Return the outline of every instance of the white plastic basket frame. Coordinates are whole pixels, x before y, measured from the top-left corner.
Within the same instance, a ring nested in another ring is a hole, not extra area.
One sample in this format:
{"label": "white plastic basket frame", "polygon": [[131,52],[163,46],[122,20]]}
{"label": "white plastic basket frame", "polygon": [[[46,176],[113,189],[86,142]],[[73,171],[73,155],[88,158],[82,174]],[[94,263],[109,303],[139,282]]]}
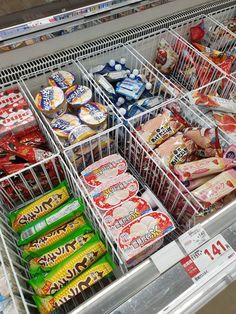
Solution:
{"label": "white plastic basket frame", "polygon": [[134,50],[123,44],[118,44],[111,47],[102,49],[97,51],[98,54],[90,53],[82,57],[77,59],[79,66],[83,69],[87,76],[87,78],[91,78],[96,86],[98,87],[105,96],[108,102],[110,102],[114,109],[118,114],[122,116],[118,110],[117,106],[109,99],[104,89],[94,80],[89,72],[92,68],[98,65],[104,65],[112,59],[116,61],[119,61],[121,57],[126,58],[126,66],[131,70],[138,69],[140,73],[142,73],[147,80],[147,82],[152,82],[152,88],[150,91],[152,95],[159,96],[161,95],[163,98],[163,102],[167,101],[172,98],[175,98],[180,92],[177,88],[177,95],[175,89],[176,87],[161,73],[157,71],[154,74],[148,66],[147,68],[147,61],[143,57],[138,54]]}
{"label": "white plastic basket frame", "polygon": [[[27,284],[27,280],[31,277],[27,267],[23,266],[22,261],[23,261],[21,248],[17,244],[18,236],[9,225],[8,220],[9,207],[5,206],[5,203],[0,203],[0,238],[3,243],[4,251],[8,260],[16,282],[19,291],[19,295],[26,309],[25,313],[29,314],[34,313],[35,305],[31,298],[33,291]],[[61,173],[58,179],[58,183],[65,179],[68,183],[70,188],[71,196],[76,197],[81,197],[85,205],[85,209],[84,213],[91,223],[96,232],[98,232],[113,260],[118,267],[114,272],[114,277],[118,278],[128,270],[123,263],[116,250],[106,233],[106,231],[93,211],[93,210],[88,199],[85,195],[83,190],[83,186],[79,179],[75,180],[61,156],[56,156],[56,162],[64,172],[57,171]],[[92,295],[95,294],[97,288],[102,289],[110,280],[106,279],[106,283],[102,281],[98,283],[96,288],[92,287],[87,291],[81,292],[81,297],[85,300]],[[63,313],[68,312],[81,304],[81,300],[75,297],[69,302],[69,306],[67,303],[60,308]],[[22,204],[17,207],[22,207],[30,202],[28,202]],[[38,198],[31,197],[30,201],[33,201]],[[48,178],[49,186],[51,185],[50,178]],[[24,171],[22,171],[22,176],[24,176]],[[11,208],[12,211],[15,208]]]}
{"label": "white plastic basket frame", "polygon": [[156,32],[151,33],[142,37],[139,41],[135,40],[128,42],[129,49],[133,49],[138,55],[143,57],[146,61],[146,64],[155,74],[160,72],[154,66],[156,56],[156,52],[159,43],[162,38],[167,41],[172,48],[177,54],[179,56],[178,61],[174,67],[173,71],[168,75],[163,75],[165,76],[182,91],[183,94],[196,88],[192,81],[191,75],[188,79],[186,76],[183,82],[178,77],[180,72],[185,70],[189,65],[191,69],[191,60],[186,61],[186,59],[183,54],[179,54],[184,50],[187,50],[190,54],[194,61],[194,65],[197,69],[197,77],[200,81],[199,86],[204,86],[206,83],[206,79],[211,82],[212,82],[225,74],[214,63],[210,61],[201,54],[198,50],[193,48],[190,44],[172,31],[167,29],[163,29],[163,30]]}
{"label": "white plastic basket frame", "polygon": [[75,76],[75,84],[85,85],[91,89],[93,95],[92,100],[100,103],[106,106],[108,110],[108,124],[107,128],[113,127],[115,125],[121,123],[119,116],[115,112],[110,104],[101,92],[96,86],[89,78],[79,66],[76,62],[72,61],[61,65],[52,67],[44,71],[39,71],[34,73],[33,77],[27,76],[23,77],[20,83],[28,96],[31,107],[35,109],[45,125],[48,131],[51,135],[58,147],[60,151],[63,151],[65,148],[59,137],[55,134],[50,124],[50,120],[45,117],[42,112],[37,109],[34,104],[34,99],[37,93],[43,88],[49,86],[48,79],[52,72],[56,71],[61,70],[67,71],[71,73]]}
{"label": "white plastic basket frame", "polygon": [[[157,153],[146,143],[140,134],[136,130],[140,125],[155,117],[162,109],[170,107],[176,104],[178,105],[180,110],[180,114],[191,126],[196,127],[212,127],[213,123],[208,119],[201,112],[197,112],[191,108],[185,98],[181,98],[183,99],[173,100],[166,104],[158,106],[158,108],[153,108],[146,112],[138,115],[134,117],[129,121],[131,129],[136,135],[140,142],[146,150],[150,152],[150,153],[156,161],[166,172],[171,174],[173,180],[178,187],[181,187],[181,190],[184,191],[188,199],[194,208],[196,212],[200,212],[204,210],[204,207],[200,203],[193,195],[183,184],[178,178],[172,170],[166,165],[164,163]],[[222,148],[228,147],[229,143],[220,135],[220,141]]]}
{"label": "white plastic basket frame", "polygon": [[[52,154],[52,156],[45,159],[44,160],[45,162],[49,162],[55,158],[55,156],[59,155],[59,151],[56,144],[54,142],[47,129],[42,122],[37,113],[35,109],[31,106],[27,96],[26,94],[19,83],[16,83],[16,84],[0,86],[0,88],[1,92],[8,89],[9,88],[18,88],[19,90],[22,94],[24,98],[29,105],[32,112],[36,120],[37,124],[39,128],[46,140],[50,151]],[[33,167],[37,166],[41,164],[41,161],[38,162],[23,169],[25,170],[29,170]],[[1,183],[5,180],[7,180],[13,176],[9,175],[2,178],[0,178],[0,185],[1,187]],[[14,173],[14,176],[18,175],[22,172],[19,171]],[[0,193],[1,195],[1,190]]]}
{"label": "white plastic basket frame", "polygon": [[[171,27],[170,30],[178,36],[183,40],[190,46],[195,50],[198,51],[196,47],[194,47],[190,41],[190,28],[199,24],[203,21],[204,28],[205,34],[203,38],[204,45],[212,49],[215,49],[220,51],[229,53],[230,52],[234,52],[235,54],[236,35],[225,27],[224,27],[210,16],[202,15],[191,19],[187,20]],[[228,74],[220,68],[211,60],[201,52],[198,52],[203,56],[208,59],[210,63],[215,64],[213,65],[225,74]],[[234,72],[236,65],[234,61],[231,72]]]}
{"label": "white plastic basket frame", "polygon": [[[206,95],[209,95],[217,92],[220,98],[221,97],[226,99],[230,99],[230,95],[234,90],[236,93],[236,79],[231,76],[226,76],[223,78],[221,78],[200,88],[195,90]],[[217,124],[213,117],[211,115],[212,110],[214,110],[214,107],[211,111],[210,107],[209,109],[202,108],[192,103],[189,98],[191,94],[191,92],[187,93],[186,93],[184,97],[185,97],[193,110],[197,112],[201,115],[204,115],[207,120],[212,124],[216,126],[217,126]],[[220,133],[223,135],[227,142],[231,144],[235,144],[235,142],[236,138],[228,133],[227,133],[219,128]]]}
{"label": "white plastic basket frame", "polygon": [[[231,32],[223,23],[232,18],[235,18],[236,14],[236,5],[232,5],[232,6],[219,10],[216,11],[209,14],[207,15],[210,17],[216,22],[220,24],[222,28],[226,28],[229,32]],[[236,34],[234,33],[233,33],[234,35]]]}

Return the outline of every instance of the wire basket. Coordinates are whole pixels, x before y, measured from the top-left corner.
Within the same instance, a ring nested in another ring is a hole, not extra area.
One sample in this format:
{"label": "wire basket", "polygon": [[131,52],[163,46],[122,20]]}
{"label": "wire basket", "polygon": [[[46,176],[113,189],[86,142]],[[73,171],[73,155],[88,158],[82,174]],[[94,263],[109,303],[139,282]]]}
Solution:
{"label": "wire basket", "polygon": [[[152,86],[149,97],[154,96],[162,96],[164,102],[179,95],[181,93],[176,86],[163,75],[157,71],[154,74],[147,65],[147,61],[143,57],[138,55],[135,51],[130,49],[126,46],[122,44],[118,44],[111,47],[106,47],[102,50],[98,50],[96,54],[94,52],[77,59],[77,61],[81,69],[82,67],[87,74],[87,77],[91,77],[90,73],[91,69],[99,65],[104,65],[111,60],[119,61],[122,57],[126,59],[126,67],[132,71],[137,68],[141,74],[146,78],[147,82],[151,82]],[[119,107],[115,104],[109,98],[108,100],[113,106],[117,113],[122,115],[119,110]],[[108,97],[104,89],[98,85],[95,80],[93,80],[97,87]]]}
{"label": "wire basket", "polygon": [[[233,77],[224,77],[226,78],[216,80],[216,81],[196,90],[195,92],[199,92],[200,94],[207,95],[213,95],[217,93],[218,96],[227,100],[228,99],[232,98],[235,93],[235,98],[236,96],[236,78],[234,82]],[[213,106],[211,110],[211,108],[206,108],[195,105],[193,101],[192,100],[192,93],[190,92],[185,95],[185,96],[189,101],[193,110],[197,111],[199,114],[203,115],[208,119],[210,123],[216,125],[214,126],[218,126],[220,131],[224,137],[229,143],[234,144],[236,140],[236,132],[233,132],[229,130],[227,130],[227,127],[223,125],[221,129],[220,124],[221,123],[217,123],[213,116],[213,111],[217,113],[221,113],[223,112],[215,111]]]}
{"label": "wire basket", "polygon": [[[183,94],[187,92],[203,86],[223,76],[223,72],[196,50],[191,47],[186,41],[169,30],[163,29],[163,30],[144,36],[139,41],[135,40],[129,42],[129,48],[136,52],[140,56],[146,59],[146,64],[155,74],[160,72],[154,67],[156,56],[156,52],[160,42],[162,39],[166,41],[178,55],[178,59],[171,72],[165,75],[169,80],[181,90],[182,90]],[[187,74],[192,71],[193,75]],[[186,60],[186,53],[188,57]]]}
{"label": "wire basket", "polygon": [[[84,72],[84,70],[77,65],[74,61],[70,62],[60,66],[50,68],[45,71],[36,72],[31,76],[24,77],[21,81],[22,88],[26,91],[31,107],[35,107],[34,103],[34,99],[39,90],[45,87],[49,86],[48,79],[52,72],[60,70],[68,71],[74,75],[76,84],[84,85],[90,88],[92,92],[93,96],[92,100],[98,102],[102,104],[107,108],[109,113],[107,123],[108,123],[107,127],[108,129],[121,122],[117,114],[113,110],[106,98]],[[55,134],[51,126],[51,121],[44,116],[38,109],[36,109],[40,117],[57,145],[62,152],[65,148],[65,144],[67,147],[70,144],[66,144]]]}
{"label": "wire basket", "polygon": [[[190,19],[178,24],[171,27],[171,31],[172,31],[183,39],[188,44],[194,49],[198,49],[191,43],[190,32],[190,28],[198,25],[203,22],[203,24],[205,34],[201,41],[203,45],[211,49],[214,49],[226,53],[236,53],[235,51],[236,35],[225,27],[223,26],[214,19],[210,17],[202,15],[193,19]],[[234,60],[230,73],[234,72],[236,68],[236,64]],[[222,68],[221,67],[221,71],[225,72],[225,74],[230,74]],[[205,55],[201,51],[200,54]]]}
{"label": "wire basket", "polygon": [[[116,278],[118,278],[124,274],[127,270],[110,240],[96,215],[94,214],[93,209],[87,197],[86,198],[81,188],[82,186],[78,180],[75,180],[62,158],[58,156],[51,162],[54,164],[57,175],[57,180],[51,180],[51,177],[47,177],[47,185],[41,184],[41,180],[36,180],[37,190],[41,192],[37,195],[33,194],[27,202],[22,201],[22,203],[16,207],[7,205],[6,203],[0,202],[0,222],[1,226],[0,235],[0,240],[3,244],[4,252],[12,271],[14,279],[18,289],[18,296],[22,301],[24,307],[24,311],[19,310],[19,313],[29,313],[27,314],[37,313],[36,307],[31,298],[34,293],[32,289],[28,287],[27,280],[31,278],[28,268],[24,266],[21,249],[17,244],[18,236],[8,224],[8,212],[23,206],[33,201],[38,197],[60,183],[64,178],[68,182],[71,194],[74,197],[81,197],[81,198],[85,205],[85,209],[84,213],[91,223],[96,232],[98,232],[113,260],[118,267],[114,272],[111,278],[102,280],[92,287],[83,292],[64,305],[60,307],[58,311],[61,313],[67,313],[73,309],[78,307],[84,300],[86,300],[107,285]],[[28,170],[23,170],[20,175],[23,185],[27,182]],[[16,191],[20,198],[24,199],[24,193],[16,188]],[[27,189],[30,195],[32,192],[32,188],[27,185]],[[40,165],[44,168],[44,162]],[[33,167],[31,171],[36,171]]]}
{"label": "wire basket", "polygon": [[[226,24],[223,23],[233,18],[235,18],[236,14],[236,5],[234,5],[220,10],[218,10],[209,14],[209,16],[223,28],[226,28],[227,30],[227,31],[231,32],[228,28]],[[234,35],[236,34],[234,33],[233,33]]]}
{"label": "wire basket", "polygon": [[[213,126],[213,123],[208,119],[200,111],[197,113],[192,109],[186,99],[182,97],[182,99],[170,101],[170,102],[164,105],[160,105],[159,108],[154,108],[131,119],[130,122],[131,129],[137,138],[146,150],[150,152],[150,153],[159,165],[167,173],[178,188],[183,192],[185,196],[191,204],[194,209],[195,213],[200,213],[200,214],[204,212],[204,208],[193,195],[178,178],[174,173],[163,161],[155,151],[149,144],[145,142],[141,135],[137,132],[136,128],[142,124],[157,116],[160,111],[165,108],[174,108],[178,107],[178,111],[183,118],[188,122],[190,126],[197,127],[208,128]],[[222,148],[228,147],[229,143],[220,135],[220,143]]]}

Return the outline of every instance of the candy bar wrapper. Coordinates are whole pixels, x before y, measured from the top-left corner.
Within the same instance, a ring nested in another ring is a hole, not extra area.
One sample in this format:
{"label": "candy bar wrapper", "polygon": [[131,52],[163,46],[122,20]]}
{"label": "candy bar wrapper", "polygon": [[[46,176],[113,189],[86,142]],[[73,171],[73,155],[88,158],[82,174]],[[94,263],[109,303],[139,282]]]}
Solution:
{"label": "candy bar wrapper", "polygon": [[171,74],[173,71],[178,61],[178,56],[176,53],[169,44],[164,38],[162,38],[159,43],[156,52],[156,60],[155,58],[154,66],[161,72],[165,74]]}
{"label": "candy bar wrapper", "polygon": [[196,189],[192,192],[195,197],[203,204],[205,208],[207,208],[211,205],[215,203],[219,200],[225,196],[229,194],[236,189],[236,170],[234,169],[230,169],[228,170],[223,172],[219,174],[212,179],[208,181],[204,184]]}
{"label": "candy bar wrapper", "polygon": [[53,268],[49,273],[45,274],[40,274],[35,278],[29,280],[29,284],[33,287],[34,290],[37,295],[42,296],[53,295],[79,275],[106,253],[106,249],[105,246],[99,238],[97,234],[80,249]]}
{"label": "candy bar wrapper", "polygon": [[221,112],[213,112],[212,116],[217,124],[219,128],[225,132],[230,135],[236,136],[236,114],[225,113]]}
{"label": "candy bar wrapper", "polygon": [[52,313],[55,309],[59,307],[72,298],[93,285],[97,282],[101,280],[102,278],[106,277],[115,269],[115,265],[112,261],[110,256],[107,254],[101,258],[81,274],[74,279],[68,284],[59,291],[52,296],[48,296],[43,298],[36,295],[33,298],[37,306],[40,313],[43,314],[47,313],[48,314]]}
{"label": "candy bar wrapper", "polygon": [[39,273],[48,272],[56,266],[74,253],[82,247],[86,243],[92,239],[95,235],[90,226],[86,225],[86,226],[80,228],[65,238],[64,238],[58,242],[56,247],[40,256],[35,258],[31,259],[29,263],[29,267],[30,273],[34,276]]}
{"label": "candy bar wrapper", "polygon": [[37,123],[33,114],[29,107],[28,103],[25,100],[20,92],[17,88],[12,88],[0,93],[0,138],[8,133],[17,133],[23,129],[27,129],[32,126],[36,125]]}
{"label": "candy bar wrapper", "polygon": [[191,93],[191,99],[194,104],[200,107],[203,107],[208,108],[214,110],[232,113],[236,113],[236,103],[232,100],[210,95],[206,95],[197,91]]}
{"label": "candy bar wrapper", "polygon": [[132,197],[136,195],[139,189],[139,183],[131,174],[125,173],[101,185],[92,191],[91,195],[95,204],[101,211],[105,211],[120,205]]}
{"label": "candy bar wrapper", "polygon": [[114,154],[108,156],[101,159],[89,166],[80,173],[83,177],[83,181],[87,184],[92,187],[95,187],[100,185],[105,182],[122,174],[127,171],[127,164],[124,158],[122,157],[118,154]]}
{"label": "candy bar wrapper", "polygon": [[151,148],[155,148],[157,146],[161,144],[170,137],[187,126],[188,126],[185,120],[181,116],[176,113],[174,113],[167,109],[164,109],[162,113],[158,114],[155,118],[151,119],[145,123],[140,125],[137,129],[138,132],[143,139]]}
{"label": "candy bar wrapper", "polygon": [[128,266],[133,266],[137,264],[147,257],[155,251],[161,246],[163,241],[163,237],[175,229],[174,224],[171,219],[168,215],[164,213],[159,211],[154,211],[146,214],[132,221],[121,230],[118,239],[118,247]]}
{"label": "candy bar wrapper", "polygon": [[81,215],[81,216],[77,217],[73,220],[64,224],[61,226],[47,233],[35,240],[24,246],[23,247],[23,258],[26,260],[30,260],[31,258],[38,257],[47,252],[55,248],[55,245],[59,246],[58,245],[59,241],[69,236],[73,233],[78,229],[87,225],[89,225],[88,221],[85,217]]}
{"label": "candy bar wrapper", "polygon": [[197,146],[198,146],[195,150],[195,154],[200,157],[206,158],[209,157],[222,157],[223,152],[222,151],[220,144],[217,128],[186,128],[184,131],[185,136],[194,141]]}
{"label": "candy bar wrapper", "polygon": [[36,239],[46,233],[58,227],[71,220],[77,216],[81,215],[84,209],[84,205],[81,199],[77,198],[78,199],[71,199],[48,214],[33,222],[24,227],[20,235],[20,238],[18,242],[18,246],[24,245]]}
{"label": "candy bar wrapper", "polygon": [[174,167],[176,164],[180,164],[186,162],[187,158],[192,155],[196,148],[196,146],[192,140],[182,134],[177,134],[173,136],[172,136],[157,148],[156,147],[155,151],[160,157],[166,166]]}
{"label": "candy bar wrapper", "polygon": [[194,179],[206,176],[213,174],[216,174],[225,170],[232,168],[236,165],[235,161],[231,159],[222,158],[218,158],[210,157],[212,158],[208,158],[183,164],[175,166],[174,171],[181,181],[191,180]]}
{"label": "candy bar wrapper", "polygon": [[5,151],[20,157],[31,163],[36,163],[45,159],[52,156],[51,152],[25,145],[18,142],[15,136],[11,134],[7,135],[6,135],[0,139],[0,147],[5,150]]}

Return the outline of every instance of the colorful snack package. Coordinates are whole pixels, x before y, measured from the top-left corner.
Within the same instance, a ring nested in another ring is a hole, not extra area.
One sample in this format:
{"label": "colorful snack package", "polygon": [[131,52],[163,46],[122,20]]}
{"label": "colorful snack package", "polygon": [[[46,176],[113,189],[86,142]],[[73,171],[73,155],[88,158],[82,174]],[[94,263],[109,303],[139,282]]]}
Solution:
{"label": "colorful snack package", "polygon": [[33,276],[38,273],[48,272],[60,263],[77,251],[95,235],[90,226],[86,226],[80,228],[65,238],[64,238],[57,243],[55,248],[45,253],[39,257],[36,257],[30,260],[29,264],[29,268],[30,272]]}
{"label": "colorful snack package", "polygon": [[122,204],[123,202],[136,195],[139,189],[139,183],[130,173],[125,173],[101,185],[92,191],[91,194],[93,200],[98,208],[104,211],[108,210],[114,207]]}
{"label": "colorful snack package", "polygon": [[164,74],[171,74],[173,71],[178,61],[178,56],[177,54],[172,48],[167,41],[163,38],[162,38],[158,44],[158,46],[156,52],[156,56],[154,64],[154,66]]}
{"label": "colorful snack package", "polygon": [[119,206],[111,209],[105,212],[103,219],[106,225],[106,226],[110,231],[115,241],[117,241],[118,236],[122,228],[130,222],[135,219],[153,210],[146,200],[140,197],[136,196],[134,196]]}
{"label": "colorful snack package", "polygon": [[196,148],[196,146],[193,140],[189,138],[182,134],[176,134],[168,139],[157,148],[154,150],[160,157],[166,166],[175,166],[176,164],[180,164],[185,162],[186,161],[188,157],[192,155]]}
{"label": "colorful snack package", "polygon": [[206,95],[197,91],[193,92],[192,92],[190,97],[193,103],[198,106],[201,107],[205,107],[214,110],[232,113],[236,113],[236,103],[232,100],[227,99],[216,96],[210,95]]}
{"label": "colorful snack package", "polygon": [[113,263],[109,254],[107,254],[104,256],[95,263],[87,270],[73,280],[59,291],[52,296],[48,296],[43,298],[35,295],[33,298],[36,304],[38,309],[41,314],[48,314],[52,313],[55,309],[59,307],[81,292],[95,284],[97,282],[111,273],[115,267],[115,264]]}
{"label": "colorful snack package", "polygon": [[70,234],[74,233],[77,229],[85,226],[88,222],[86,218],[82,216],[79,216],[73,220],[49,232],[35,240],[31,242],[23,247],[23,258],[27,260],[31,258],[38,257],[45,253],[45,252],[49,251],[53,248],[55,244],[59,243],[60,240],[66,237],[67,238]]}
{"label": "colorful snack package", "polygon": [[195,148],[195,153],[197,156],[206,158],[207,157],[222,157],[223,152],[222,151],[220,144],[218,133],[218,129],[216,128],[199,128],[195,127],[197,128],[186,128],[184,131],[185,136],[186,136],[195,142],[199,148]]}
{"label": "colorful snack package", "polygon": [[5,150],[5,151],[20,157],[27,161],[31,163],[35,163],[43,160],[47,158],[52,156],[52,153],[48,151],[22,144],[21,143],[17,141],[16,137],[12,134],[7,134],[9,135],[6,135],[0,139],[0,147]]}
{"label": "colorful snack package", "polygon": [[229,113],[213,112],[212,116],[215,120],[219,128],[228,134],[236,134],[236,115],[231,114]]}
{"label": "colorful snack package", "polygon": [[190,28],[190,41],[193,42],[200,42],[203,38],[205,34],[204,27],[204,20],[202,20],[199,24]]}
{"label": "colorful snack package", "polygon": [[99,160],[86,168],[80,173],[83,177],[83,181],[90,186],[93,187],[99,186],[101,184],[126,172],[127,168],[127,164],[124,158],[122,157],[118,154],[113,154]]}
{"label": "colorful snack package", "polygon": [[25,207],[13,212],[9,213],[9,219],[12,227],[16,232],[20,232],[26,225],[46,215],[69,199],[70,195],[69,196],[68,185],[66,181],[63,181],[56,187],[35,201]]}
{"label": "colorful snack package", "polygon": [[229,146],[225,151],[223,157],[225,158],[229,158],[235,160],[236,158],[236,145],[233,144]]}
{"label": "colorful snack package", "polygon": [[148,143],[151,148],[154,148],[159,145],[179,131],[188,126],[186,121],[176,112],[174,113],[167,109],[164,109],[162,113],[158,114],[155,118],[151,119],[137,128],[136,129],[143,139]]}
{"label": "colorful snack package", "polygon": [[154,211],[146,214],[132,221],[121,230],[118,239],[118,245],[119,249],[125,260],[128,266],[133,266],[140,262],[155,251],[162,245],[163,237],[175,229],[174,224],[171,219],[166,213],[158,211]]}
{"label": "colorful snack package", "polygon": [[231,159],[223,158],[211,157],[209,158],[203,159],[183,164],[177,165],[175,166],[174,171],[181,181],[183,181],[195,179],[201,177],[207,176],[212,174],[216,174],[220,172],[224,171],[233,167],[236,165],[236,161],[235,161]]}
{"label": "colorful snack package", "polygon": [[84,244],[83,247],[60,263],[45,275],[46,274],[41,274],[34,278],[28,281],[33,288],[36,294],[40,296],[52,295],[54,294],[66,285],[95,262],[106,252],[106,248],[102,241],[99,238],[96,234],[88,243]]}
{"label": "colorful snack package", "polygon": [[33,126],[29,128],[25,130],[25,129],[22,130],[18,132],[15,135],[16,138],[21,144],[28,145],[36,147],[45,146],[46,144],[46,140],[42,133],[41,132],[38,126]]}
{"label": "colorful snack package", "polygon": [[[202,185],[208,181],[215,177],[215,175],[210,175],[208,176],[202,177],[195,179],[191,180],[187,180],[182,182],[186,188],[190,191],[191,191]],[[181,189],[182,191],[184,190],[182,189]]]}
{"label": "colorful snack package", "polygon": [[36,239],[46,233],[56,228],[78,216],[83,212],[85,206],[80,197],[76,199],[72,199],[68,201],[48,214],[33,222],[24,227],[20,235],[20,239],[18,242],[18,246],[24,245]]}
{"label": "colorful snack package", "polygon": [[204,184],[193,191],[192,192],[195,197],[202,203],[205,208],[207,208],[211,205],[215,203],[219,200],[225,196],[229,194],[236,189],[236,170],[234,169],[229,169],[219,174],[212,179],[208,181]]}

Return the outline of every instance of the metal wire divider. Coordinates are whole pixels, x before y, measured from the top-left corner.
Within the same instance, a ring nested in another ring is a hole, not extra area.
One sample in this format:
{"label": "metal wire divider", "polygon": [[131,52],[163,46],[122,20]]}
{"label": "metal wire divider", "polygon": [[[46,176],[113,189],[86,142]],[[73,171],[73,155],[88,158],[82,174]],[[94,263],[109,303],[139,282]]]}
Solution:
{"label": "metal wire divider", "polygon": [[232,5],[232,6],[220,9],[213,12],[209,13],[209,16],[215,21],[220,24],[222,28],[226,28],[229,32],[231,32],[228,28],[224,23],[225,22],[230,19],[233,18],[235,18],[236,14],[236,5]]}
{"label": "metal wire divider", "polygon": [[[160,111],[165,108],[172,108],[177,106],[179,112],[182,117],[188,122],[190,126],[197,127],[202,127],[206,128],[208,127],[212,127],[213,123],[208,119],[206,119],[205,115],[200,112],[196,113],[195,111],[191,109],[188,102],[184,98],[176,100],[173,100],[168,103],[158,106],[136,116],[129,120],[129,122],[132,131],[142,144],[146,150],[150,152],[154,157],[156,161],[166,172],[170,174],[173,182],[185,193],[186,197],[189,201],[194,209],[195,213],[203,211],[203,207],[193,195],[183,184],[174,173],[163,161],[159,156],[155,150],[147,143],[145,141],[136,129],[138,127],[142,124],[157,116]],[[183,211],[177,207],[176,209],[175,216],[177,216],[177,221],[181,221],[183,215]],[[227,141],[222,137],[220,138],[221,146],[224,148],[229,145]]]}
{"label": "metal wire divider", "polygon": [[[185,93],[211,82],[224,75],[222,71],[218,68],[195,49],[194,49],[184,40],[172,32],[164,29],[164,30],[144,36],[138,40],[134,40],[127,43],[129,45],[129,49],[132,49],[142,57],[146,59],[147,65],[155,74],[159,71],[155,67],[156,53],[159,43],[163,39],[167,42],[176,53],[178,57],[178,59],[173,69],[170,74],[165,74],[166,77],[181,90]],[[191,71],[188,69],[192,69],[192,76],[187,74]]]}
{"label": "metal wire divider", "polygon": [[[178,25],[173,25],[170,29],[194,49],[198,49],[191,43],[190,32],[190,28],[199,24],[203,23],[204,30],[205,34],[202,40],[203,45],[211,49],[215,49],[219,51],[230,53],[235,53],[236,35],[228,29],[226,27],[222,27],[221,24],[214,19],[210,16],[206,16],[202,15],[193,19],[186,20],[181,23],[176,24]],[[234,61],[231,72],[234,72],[236,65]],[[203,52],[199,53],[204,56],[211,61]],[[225,74],[229,74],[228,73],[221,69]]]}
{"label": "metal wire divider", "polygon": [[63,151],[67,144],[68,147],[69,143],[65,144],[65,141],[62,140],[56,135],[51,126],[51,121],[44,116],[42,112],[41,112],[35,108],[34,99],[37,93],[43,88],[49,86],[48,79],[52,72],[60,70],[68,71],[72,73],[75,77],[75,84],[79,84],[90,88],[92,92],[92,100],[100,103],[104,105],[108,110],[108,114],[109,114],[107,122],[108,122],[107,128],[110,128],[117,124],[122,123],[118,116],[113,109],[110,103],[104,95],[88,77],[85,73],[83,69],[79,67],[80,66],[73,61],[57,66],[46,70],[48,71],[40,71],[30,76],[23,77],[20,83],[28,97],[28,101],[32,107],[38,114],[42,120],[48,131],[61,151]]}
{"label": "metal wire divider", "polygon": [[149,93],[153,96],[163,96],[163,102],[176,97],[176,89],[174,85],[166,78],[161,73],[157,72],[154,74],[146,65],[146,61],[138,56],[135,52],[131,50],[126,46],[122,44],[119,44],[112,47],[100,50],[96,53],[92,53],[77,59],[77,62],[80,68],[83,69],[84,73],[88,80],[92,80],[94,85],[98,88],[117,113],[119,115],[123,117],[119,110],[119,106],[112,102],[105,90],[99,85],[93,77],[92,73],[92,69],[97,66],[106,64],[110,60],[114,60],[119,62],[121,57],[126,59],[126,63],[125,66],[132,71],[136,69],[144,76],[146,81],[152,84],[152,87]]}
{"label": "metal wire divider", "polygon": [[[63,306],[60,309],[62,313],[66,313],[76,307],[80,304],[105,286],[110,283],[112,279],[118,278],[124,274],[127,270],[115,248],[107,235],[105,230],[93,210],[82,189],[81,190],[82,185],[79,179],[75,180],[61,156],[56,156],[54,162],[57,167],[59,176],[58,178],[58,182],[52,181],[49,176],[48,180],[48,190],[50,190],[51,186],[55,186],[64,179],[66,179],[70,188],[71,196],[76,197],[81,197],[81,198],[85,205],[85,214],[94,228],[96,232],[98,232],[113,260],[116,264],[118,266],[111,279],[105,279],[89,289],[81,293],[80,296],[74,298]],[[21,249],[17,244],[18,236],[8,224],[8,215],[9,211],[15,209],[15,208],[3,202],[0,205],[0,220],[1,224],[0,237],[3,243],[4,248],[19,291],[19,295],[25,307],[25,312],[30,314],[34,312],[35,306],[31,299],[33,293],[32,289],[28,287],[27,280],[31,278],[28,269],[25,265],[26,261],[22,257],[22,253]],[[22,207],[30,202],[34,201],[36,198],[32,195],[27,202],[23,203],[17,207]],[[27,176],[27,170],[21,170],[22,183],[23,182],[23,178]],[[42,186],[38,185],[38,189],[40,190]],[[18,191],[19,194],[24,194],[20,191]]]}
{"label": "metal wire divider", "polygon": [[[219,97],[230,100],[232,94],[236,92],[236,79],[235,82],[233,78],[234,77],[230,76],[228,77],[221,78],[213,82],[208,84],[203,87],[196,89],[194,92],[195,93],[199,92],[200,94],[207,95],[212,95],[216,94],[220,96]],[[206,108],[196,105],[194,100],[192,96],[193,92],[186,93],[184,97],[187,99],[190,105],[193,110],[198,112],[198,114],[203,115],[207,120],[208,118],[209,123],[213,124],[217,127],[217,123],[213,116],[214,107],[210,108]],[[235,135],[232,134],[234,133],[227,132],[219,127],[220,132],[221,132],[224,137],[229,143],[234,144],[236,139]]]}

